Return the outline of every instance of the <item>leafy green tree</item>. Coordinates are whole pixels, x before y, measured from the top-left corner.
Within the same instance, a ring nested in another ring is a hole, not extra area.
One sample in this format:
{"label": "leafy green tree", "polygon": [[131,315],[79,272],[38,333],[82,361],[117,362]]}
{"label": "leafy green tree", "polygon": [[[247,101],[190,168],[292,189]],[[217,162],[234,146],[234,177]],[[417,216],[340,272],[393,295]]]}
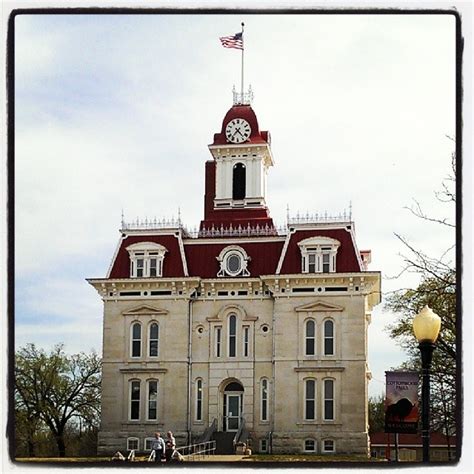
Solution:
{"label": "leafy green tree", "polygon": [[384,432],[385,413],[384,406],[384,395],[377,395],[379,396],[369,397],[368,405],[369,413],[369,434],[380,432]]}
{"label": "leafy green tree", "polygon": [[[73,423],[73,419],[79,417],[88,425],[92,426],[98,423],[100,407],[101,362],[96,353],[87,354],[83,353],[72,355],[65,354],[62,345],[58,345],[48,354],[43,350],[38,348],[33,344],[29,344],[17,351],[15,358],[15,409],[17,413],[29,420],[41,421],[48,428],[55,440],[59,456],[64,458],[66,451],[66,445],[65,441],[66,427]],[[21,418],[17,417],[16,423],[21,423]]]}

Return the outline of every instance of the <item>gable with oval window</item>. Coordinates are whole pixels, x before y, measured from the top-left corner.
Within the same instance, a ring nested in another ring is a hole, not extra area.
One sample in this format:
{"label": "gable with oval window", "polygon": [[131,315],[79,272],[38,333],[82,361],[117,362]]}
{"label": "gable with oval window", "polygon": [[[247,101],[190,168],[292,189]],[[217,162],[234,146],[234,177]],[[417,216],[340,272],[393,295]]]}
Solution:
{"label": "gable with oval window", "polygon": [[250,273],[247,268],[250,258],[242,247],[238,246],[227,246],[222,250],[217,258],[221,267],[217,275],[219,277],[231,277],[250,276]]}

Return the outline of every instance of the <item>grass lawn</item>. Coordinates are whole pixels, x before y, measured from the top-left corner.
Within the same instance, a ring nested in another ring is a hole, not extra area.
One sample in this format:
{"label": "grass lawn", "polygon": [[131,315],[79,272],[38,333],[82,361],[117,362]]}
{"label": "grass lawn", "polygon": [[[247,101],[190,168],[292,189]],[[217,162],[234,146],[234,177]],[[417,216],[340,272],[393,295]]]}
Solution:
{"label": "grass lawn", "polygon": [[370,459],[362,455],[327,455],[305,454],[255,454],[244,458],[245,461],[264,462],[362,462],[379,462],[385,460],[377,459]]}
{"label": "grass lawn", "polygon": [[[289,462],[293,463],[320,462],[334,463],[339,462],[358,462],[362,463],[373,462],[385,462],[385,460],[379,459],[369,459],[365,456],[357,455],[327,455],[305,454],[257,454],[249,456],[244,456],[239,462],[273,463],[276,462],[282,463]],[[35,463],[107,463],[120,465],[126,463],[122,461],[111,461],[111,457],[99,456],[95,457],[67,457],[61,458],[57,457],[45,458],[47,457],[23,458],[16,458],[16,462]],[[149,456],[137,456],[135,462],[146,462]],[[206,458],[193,460],[196,462],[208,462],[211,460]],[[221,462],[226,462],[223,458]],[[133,462],[126,464],[135,464]],[[194,462],[189,460],[188,462]]]}
{"label": "grass lawn", "polygon": [[111,456],[103,457],[96,457],[62,457],[64,458],[56,457],[41,457],[15,458],[15,461],[20,462],[45,463],[81,463],[106,462],[104,461],[110,462]]}

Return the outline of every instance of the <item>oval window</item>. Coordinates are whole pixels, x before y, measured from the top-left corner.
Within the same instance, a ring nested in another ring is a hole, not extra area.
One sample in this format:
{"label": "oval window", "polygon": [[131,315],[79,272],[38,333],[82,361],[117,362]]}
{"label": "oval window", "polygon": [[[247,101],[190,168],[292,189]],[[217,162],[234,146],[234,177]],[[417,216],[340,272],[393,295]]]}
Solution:
{"label": "oval window", "polygon": [[242,266],[241,257],[239,254],[233,253],[227,258],[227,271],[231,274],[236,274],[240,272]]}

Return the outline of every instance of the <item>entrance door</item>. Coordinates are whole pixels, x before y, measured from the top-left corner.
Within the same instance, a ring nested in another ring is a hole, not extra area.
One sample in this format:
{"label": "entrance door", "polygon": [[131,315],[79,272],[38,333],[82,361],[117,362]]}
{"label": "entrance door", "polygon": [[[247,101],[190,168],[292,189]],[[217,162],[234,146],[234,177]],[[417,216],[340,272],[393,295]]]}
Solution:
{"label": "entrance door", "polygon": [[225,431],[230,432],[234,432],[238,431],[240,424],[241,400],[241,394],[225,394],[226,400],[226,414],[225,412],[226,422]]}

